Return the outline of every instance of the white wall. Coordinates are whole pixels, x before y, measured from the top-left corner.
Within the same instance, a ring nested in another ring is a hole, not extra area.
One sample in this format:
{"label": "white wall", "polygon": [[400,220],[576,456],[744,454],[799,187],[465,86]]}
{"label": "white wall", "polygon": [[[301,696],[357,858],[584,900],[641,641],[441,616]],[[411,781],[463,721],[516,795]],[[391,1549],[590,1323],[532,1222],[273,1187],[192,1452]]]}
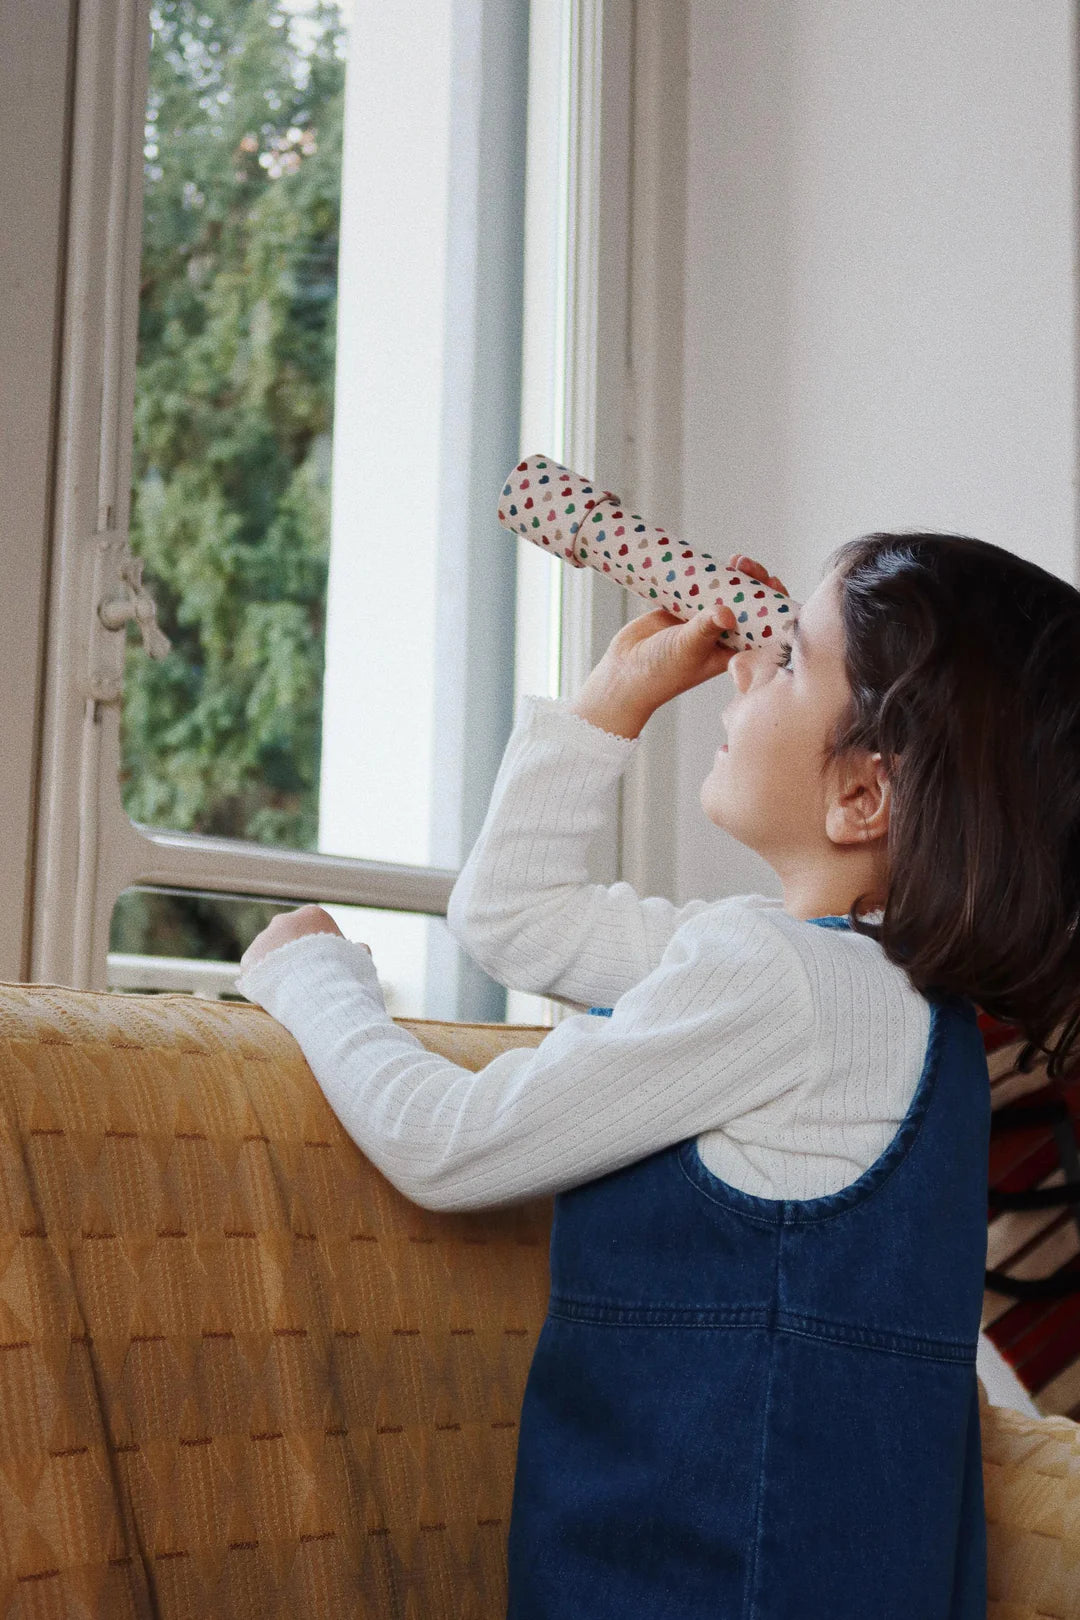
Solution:
{"label": "white wall", "polygon": [[[692,0],[690,19],[685,307],[683,532],[687,541],[726,555],[735,549],[762,559],[800,601],[817,585],[825,555],[840,541],[871,529],[922,527],[968,533],[1011,549],[1078,584],[1076,537],[1075,48],[1071,6],[1063,0],[828,0]],[[763,860],[708,823],[696,797],[720,734],[716,716],[733,694],[726,676],[679,698],[676,899],[754,890],[779,897],[780,884]]]}

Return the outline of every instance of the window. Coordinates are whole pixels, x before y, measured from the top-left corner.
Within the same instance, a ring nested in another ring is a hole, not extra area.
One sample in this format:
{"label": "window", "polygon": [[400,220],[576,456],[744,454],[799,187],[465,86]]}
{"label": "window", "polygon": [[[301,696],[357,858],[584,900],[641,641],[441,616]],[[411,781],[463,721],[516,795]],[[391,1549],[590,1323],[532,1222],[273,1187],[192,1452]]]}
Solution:
{"label": "window", "polygon": [[[423,988],[399,1015],[551,1021],[550,1003],[501,991],[449,942],[443,917],[456,872],[480,825],[520,691],[560,691],[583,677],[621,620],[624,605],[504,533],[493,512],[500,481],[524,447],[594,464],[598,344],[601,5],[572,0],[545,8],[487,0],[424,7],[340,8],[326,0],[121,0],[79,15],[57,501],[32,975],[100,987],[125,980],[118,959],[148,956],[166,897],[196,947],[205,895],[276,905],[308,899],[348,907],[381,966],[378,928],[411,922],[427,935]],[[206,925],[200,948],[212,962],[223,933]]]}

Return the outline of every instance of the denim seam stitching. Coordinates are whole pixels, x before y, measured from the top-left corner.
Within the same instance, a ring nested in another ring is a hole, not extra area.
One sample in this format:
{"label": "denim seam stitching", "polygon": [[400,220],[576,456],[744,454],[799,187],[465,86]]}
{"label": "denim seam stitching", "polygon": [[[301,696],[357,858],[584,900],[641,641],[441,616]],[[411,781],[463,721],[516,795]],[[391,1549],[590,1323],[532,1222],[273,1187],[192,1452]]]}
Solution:
{"label": "denim seam stitching", "polygon": [[778,1230],[774,1247],[774,1270],[772,1296],[767,1327],[769,1335],[769,1367],[761,1425],[761,1439],[759,1451],[754,1543],[743,1606],[745,1620],[752,1620],[758,1609],[757,1592],[763,1525],[767,1447],[771,1402],[777,1355],[777,1335],[775,1326],[776,1302],[779,1280],[782,1227]]}
{"label": "denim seam stitching", "polygon": [[[780,1223],[781,1215],[770,1217],[751,1211],[738,1208],[717,1195],[706,1186],[702,1184],[690,1174],[683,1159],[681,1152],[677,1152],[676,1159],[679,1171],[694,1191],[704,1197],[718,1207],[728,1210],[742,1218],[764,1227],[777,1227]],[[777,1201],[779,1206],[783,1201]]]}
{"label": "denim seam stitching", "polygon": [[769,1305],[685,1306],[668,1303],[649,1305],[628,1304],[578,1295],[569,1295],[553,1292],[550,1297],[549,1308],[552,1314],[560,1314],[571,1320],[584,1319],[586,1312],[610,1320],[613,1325],[636,1325],[634,1318],[642,1325],[678,1325],[679,1320],[694,1317],[715,1319],[707,1322],[695,1322],[690,1325],[720,1326],[737,1325],[768,1326]]}
{"label": "denim seam stitching", "polygon": [[[967,1362],[974,1359],[975,1347],[972,1341],[940,1337],[928,1337],[886,1329],[874,1329],[791,1311],[773,1312],[768,1305],[722,1307],[624,1306],[554,1295],[547,1314],[564,1321],[600,1327],[625,1328],[679,1328],[722,1332],[741,1329],[763,1329],[772,1334],[784,1333],[823,1343],[945,1361]],[[815,1331],[814,1322],[831,1331]]]}
{"label": "denim seam stitching", "polygon": [[786,1326],[778,1330],[822,1344],[835,1344],[876,1353],[904,1356],[915,1359],[962,1365],[975,1363],[976,1357],[974,1349],[959,1355],[952,1353],[953,1348],[960,1349],[958,1345],[954,1347],[949,1341],[925,1341],[913,1340],[907,1347],[901,1343],[888,1344],[838,1335],[834,1336],[819,1334],[791,1326]]}
{"label": "denim seam stitching", "polygon": [[814,1325],[826,1330],[837,1330],[843,1333],[887,1339],[896,1343],[922,1347],[963,1348],[974,1346],[975,1340],[954,1338],[942,1335],[931,1337],[898,1329],[879,1328],[794,1310],[782,1310],[781,1315],[786,1318],[785,1326],[790,1325],[792,1331],[805,1332],[811,1336],[826,1339],[834,1336],[833,1332],[814,1332]]}

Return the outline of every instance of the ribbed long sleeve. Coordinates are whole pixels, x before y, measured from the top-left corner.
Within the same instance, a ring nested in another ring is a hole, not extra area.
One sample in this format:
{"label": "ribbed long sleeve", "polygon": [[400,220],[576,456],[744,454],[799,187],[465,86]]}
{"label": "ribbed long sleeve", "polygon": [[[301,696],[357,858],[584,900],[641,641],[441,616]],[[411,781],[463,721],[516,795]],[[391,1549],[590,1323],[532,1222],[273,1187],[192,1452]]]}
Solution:
{"label": "ribbed long sleeve", "polygon": [[751,894],[675,905],[660,897],[640,898],[626,882],[607,887],[587,882],[587,847],[612,813],[615,784],[638,744],[589,725],[560,700],[526,696],[500,766],[485,823],[451,895],[447,923],[458,942],[500,983],[581,1006],[612,1005],[611,1019],[581,1014],[564,1019],[536,1048],[512,1049],[475,1074],[427,1051],[387,1016],[370,955],[361,945],[325,933],[279,946],[242,975],[238,987],[291,1030],[345,1128],[383,1173],[410,1199],[434,1210],[479,1208],[564,1190],[693,1136],[706,1166],[729,1183],[770,1198],[809,1198],[849,1184],[881,1154],[910,1104],[922,1069],[929,1029],[929,1005],[872,939],[791,918],[778,900]]}
{"label": "ribbed long sleeve", "polygon": [[615,786],[641,741],[614,736],[582,719],[562,700],[527,695],[520,700],[517,723],[507,743],[482,830],[453,888],[446,917],[451,934],[494,979],[511,987],[581,1006],[608,1005],[654,970],[678,927],[711,906],[699,898],[679,907],[662,897],[641,898],[626,881],[608,887],[588,882],[586,855],[592,841],[609,824],[615,808]]}

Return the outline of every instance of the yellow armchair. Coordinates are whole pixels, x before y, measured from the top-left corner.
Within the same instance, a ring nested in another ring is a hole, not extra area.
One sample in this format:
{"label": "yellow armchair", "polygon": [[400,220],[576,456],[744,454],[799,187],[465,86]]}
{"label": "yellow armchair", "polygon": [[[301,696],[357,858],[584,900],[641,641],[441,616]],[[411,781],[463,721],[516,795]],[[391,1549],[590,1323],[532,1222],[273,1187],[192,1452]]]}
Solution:
{"label": "yellow armchair", "polygon": [[[431,1213],[407,1201],[368,1163],[332,1113],[293,1038],[258,1007],[177,996],[106,995],[49,986],[0,985],[0,1616],[234,1620],[414,1617],[418,1620],[504,1620],[506,1543],[522,1390],[546,1307],[551,1199],[465,1214]],[[982,1402],[991,1604],[993,1620],[1080,1617],[1080,1426],[1063,1418],[1032,1419]],[[544,1028],[399,1020],[430,1049],[475,1069],[509,1046],[538,1045]]]}

